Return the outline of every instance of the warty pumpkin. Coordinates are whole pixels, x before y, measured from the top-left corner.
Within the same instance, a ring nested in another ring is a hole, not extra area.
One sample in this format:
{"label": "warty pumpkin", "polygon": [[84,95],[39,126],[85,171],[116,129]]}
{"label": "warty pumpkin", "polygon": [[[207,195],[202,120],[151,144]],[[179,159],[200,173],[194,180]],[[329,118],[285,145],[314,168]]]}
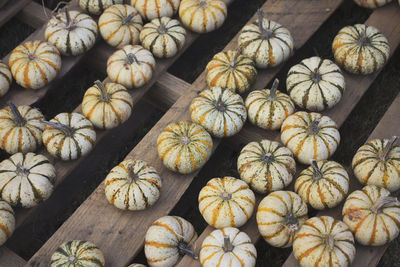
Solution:
{"label": "warty pumpkin", "polygon": [[11,236],[15,229],[15,215],[13,210],[11,206],[5,201],[0,200],[0,246],[4,244],[10,236]]}
{"label": "warty pumpkin", "polygon": [[0,59],[0,97],[6,94],[9,90],[10,86],[12,82],[12,75],[10,70],[6,64],[4,64]]}
{"label": "warty pumpkin", "polygon": [[383,6],[393,1],[391,0],[354,0],[354,2],[360,6],[368,8],[375,8]]}
{"label": "warty pumpkin", "polygon": [[50,266],[53,267],[63,266],[76,267],[82,266],[89,267],[105,267],[105,260],[102,252],[96,245],[88,241],[74,240],[63,243],[53,254],[51,258],[51,262]]}
{"label": "warty pumpkin", "polygon": [[131,5],[135,7],[139,12],[145,20],[151,20],[156,18],[167,17],[171,17],[177,13],[180,4],[180,0],[131,0]]}
{"label": "warty pumpkin", "polygon": [[79,6],[85,11],[93,15],[99,15],[103,13],[103,11],[113,5],[118,4],[123,4],[124,0],[79,0]]}

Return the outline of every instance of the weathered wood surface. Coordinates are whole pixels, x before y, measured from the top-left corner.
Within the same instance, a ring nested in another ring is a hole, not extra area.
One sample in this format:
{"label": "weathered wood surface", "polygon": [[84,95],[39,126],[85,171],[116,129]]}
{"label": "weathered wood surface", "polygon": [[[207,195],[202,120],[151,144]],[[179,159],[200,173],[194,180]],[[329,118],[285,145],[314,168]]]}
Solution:
{"label": "weathered wood surface", "polygon": [[52,11],[46,7],[44,7],[38,3],[33,1],[32,1],[27,5],[17,14],[16,18],[17,18],[26,24],[27,24],[37,29],[41,27],[42,25],[48,21],[48,19],[47,15],[50,16]]}
{"label": "weathered wood surface", "polygon": [[25,266],[26,262],[25,260],[20,257],[15,253],[6,247],[5,246],[1,246],[0,249],[0,266],[5,267],[20,267]]}
{"label": "weathered wood surface", "polygon": [[0,27],[4,25],[7,22],[22,9],[32,1],[30,0],[8,0],[3,7],[4,1],[5,0],[1,0],[0,3]]}

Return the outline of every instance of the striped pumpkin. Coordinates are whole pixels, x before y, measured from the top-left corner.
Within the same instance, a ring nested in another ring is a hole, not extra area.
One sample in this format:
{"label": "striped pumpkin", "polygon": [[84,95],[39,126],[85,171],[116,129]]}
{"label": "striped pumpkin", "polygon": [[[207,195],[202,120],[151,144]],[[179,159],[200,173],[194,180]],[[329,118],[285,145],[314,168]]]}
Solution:
{"label": "striped pumpkin", "polygon": [[353,192],[349,195],[344,204],[342,212],[343,220],[349,227],[354,234],[357,241],[363,245],[374,246],[380,246],[388,243],[394,239],[399,235],[400,225],[400,203],[396,197],[390,196],[390,192],[383,188],[378,187],[374,185],[368,185],[361,189]]}
{"label": "striped pumpkin", "polygon": [[183,121],[176,123],[172,123],[167,126],[158,137],[157,144],[158,154],[166,167],[170,170],[184,174],[192,173],[202,167],[209,158],[212,152],[213,142],[211,137],[207,131],[201,126],[195,123]]}
{"label": "striped pumpkin", "polygon": [[4,160],[0,164],[0,185],[1,199],[7,202],[11,205],[25,208],[29,208],[35,206],[39,203],[49,198],[52,193],[56,177],[56,173],[54,167],[45,156],[29,152],[28,154],[16,153],[9,158]]}
{"label": "striped pumpkin", "polygon": [[96,132],[94,131],[93,124],[82,115],[78,113],[60,113],[49,122],[43,122],[47,125],[42,136],[43,142],[50,154],[62,160],[74,160],[89,153],[95,144],[96,138]]}
{"label": "striped pumpkin", "polygon": [[287,118],[282,125],[281,130],[281,142],[291,150],[298,161],[303,164],[311,164],[311,159],[320,160],[327,159],[335,152],[340,140],[340,134],[334,121],[328,117],[317,113],[309,113],[301,111],[295,113]]}
{"label": "striped pumpkin", "polygon": [[392,192],[397,191],[400,187],[400,146],[395,144],[397,137],[393,137],[392,139],[379,139],[371,140],[361,147],[359,148],[352,161],[352,166],[354,174],[361,183],[365,185],[376,185],[387,189]]}
{"label": "striped pumpkin", "polygon": [[53,254],[51,258],[51,262],[50,266],[53,267],[65,266],[74,267],[78,267],[82,266],[89,267],[105,267],[105,260],[103,254],[97,246],[89,241],[74,240],[63,243]]}
{"label": "striped pumpkin", "polygon": [[0,200],[0,246],[4,244],[10,236],[11,236],[15,229],[15,219],[14,212],[12,208],[7,202]]}
{"label": "striped pumpkin", "polygon": [[182,0],[179,9],[179,16],[182,22],[186,27],[192,31],[199,33],[205,33],[213,31],[221,27],[225,20],[227,16],[227,9],[226,5],[223,1],[219,0]]}
{"label": "striped pumpkin", "polygon": [[110,45],[117,48],[121,48],[126,45],[131,44],[137,44],[139,41],[139,36],[141,29],[142,31],[143,23],[142,18],[135,8],[129,5],[122,5],[118,4],[110,7],[106,9],[100,17],[98,22],[99,26],[100,33],[104,40]]}
{"label": "striped pumpkin", "polygon": [[156,170],[152,166],[141,160],[135,160],[129,159],[122,162],[117,166],[112,169],[105,179],[105,194],[108,201],[119,209],[128,210],[143,210],[153,205],[158,199],[160,195],[161,185],[161,179]]}
{"label": "striped pumpkin", "polygon": [[256,216],[258,228],[260,233],[268,244],[275,247],[288,247],[292,246],[295,235],[307,219],[307,204],[302,200],[300,196],[293,192],[289,191],[275,191],[264,198],[259,204]]}
{"label": "striped pumpkin", "polygon": [[299,261],[301,266],[306,267],[322,266],[341,267],[350,266],[355,256],[356,249],[355,249],[353,236],[346,224],[329,216],[322,216],[320,217],[313,217],[306,221],[296,235],[293,244],[293,250],[295,258]]}
{"label": "striped pumpkin", "polygon": [[9,58],[9,66],[13,76],[18,84],[25,88],[32,89],[39,89],[47,84],[55,78],[61,67],[61,57],[57,48],[50,43],[37,40],[35,41],[29,41],[16,47],[12,52]]}
{"label": "striped pumpkin", "polygon": [[356,25],[343,27],[336,36],[333,42],[332,47],[335,59],[339,66],[351,73],[367,75],[374,72],[383,67],[389,57],[390,49],[387,39],[379,30],[372,26],[368,26],[363,24],[356,24]]}
{"label": "striped pumpkin", "polygon": [[212,87],[209,89],[203,90],[198,97],[194,98],[190,107],[191,118],[193,122],[198,123],[214,136],[220,138],[233,136],[241,130],[246,120],[247,116],[246,108],[245,108],[243,100],[240,95],[235,93],[230,90],[219,87]]}
{"label": "striped pumpkin", "polygon": [[255,196],[246,183],[233,177],[225,177],[221,178],[214,178],[208,181],[208,183],[201,190],[198,197],[199,209],[203,217],[208,224],[216,228],[233,227],[240,227],[248,221],[253,212],[255,204]]}
{"label": "striped pumpkin", "polygon": [[183,46],[185,42],[185,37],[186,33],[185,29],[181,26],[178,20],[167,17],[160,18],[156,18],[145,24],[140,34],[140,39],[142,46],[150,51],[155,57],[160,58],[169,58],[175,56],[178,52]]}
{"label": "striped pumpkin", "polygon": [[9,90],[10,86],[12,82],[12,75],[10,70],[9,67],[0,60],[0,97],[6,94]]}
{"label": "striped pumpkin", "polygon": [[284,94],[277,90],[279,83],[280,82],[276,79],[273,84],[271,89],[256,90],[251,92],[246,99],[245,103],[249,118],[250,122],[261,128],[268,130],[279,130],[284,120],[290,115],[294,112],[295,108],[294,104],[288,95]]}
{"label": "striped pumpkin", "polygon": [[180,4],[180,0],[131,0],[131,5],[135,7],[139,12],[145,20],[152,20],[156,18],[167,17],[171,17],[177,13]]}
{"label": "striped pumpkin", "polygon": [[200,261],[203,267],[227,266],[231,266],[254,267],[256,263],[257,251],[250,238],[245,232],[241,232],[239,229],[231,227],[226,227],[226,228],[214,230],[203,241],[200,252]]}
{"label": "striped pumpkin", "polygon": [[117,4],[121,4],[125,1],[123,0],[79,0],[79,6],[85,11],[93,15],[98,15],[102,14],[104,10],[105,10],[111,6]]}
{"label": "striped pumpkin", "polygon": [[165,216],[156,220],[149,228],[146,233],[144,251],[149,266],[154,267],[171,267],[175,265],[181,257],[181,255],[187,254],[197,259],[191,249],[193,242],[197,239],[197,235],[191,223],[181,217],[175,216]]}
{"label": "striped pumpkin", "polygon": [[393,1],[391,0],[354,0],[354,2],[360,6],[368,8],[375,8],[383,6]]}
{"label": "striped pumpkin", "polygon": [[322,59],[319,57],[312,57],[303,60],[298,64],[294,66],[289,70],[286,82],[288,92],[291,98],[299,107],[314,111],[321,111],[327,108],[331,108],[339,102],[343,94],[345,87],[345,80],[339,67],[331,61],[327,59]]}
{"label": "striped pumpkin", "polygon": [[241,94],[247,92],[255,81],[257,76],[257,71],[255,67],[255,63],[249,58],[245,56],[241,55],[239,51],[229,50],[217,53],[207,65],[206,68],[206,78],[208,85],[212,87],[214,86],[226,88],[230,89],[235,92]]}
{"label": "striped pumpkin", "polygon": [[276,66],[287,60],[292,55],[294,46],[292,36],[288,30],[278,23],[264,18],[263,12],[259,9],[258,16],[258,20],[248,25],[244,26],[239,36],[238,42],[238,46],[242,48],[242,53],[252,59],[255,63],[257,68],[267,68]]}
{"label": "striped pumpkin", "polygon": [[134,263],[127,266],[128,267],[146,267],[146,265],[142,264]]}
{"label": "striped pumpkin", "polygon": [[259,193],[265,194],[265,193],[282,189],[290,184],[296,171],[296,164],[291,151],[279,143],[274,141],[266,140],[262,140],[259,142],[251,142],[244,147],[240,153],[237,162],[237,168],[241,179],[251,186],[252,189]]}
{"label": "striped pumpkin", "polygon": [[295,192],[299,194],[304,201],[309,204],[315,209],[321,210],[327,208],[332,208],[337,206],[347,195],[349,188],[349,176],[343,166],[336,162],[324,160],[318,161],[312,160],[311,166],[301,172],[295,183]]}
{"label": "striped pumpkin", "polygon": [[128,88],[128,89],[140,87],[147,83],[151,79],[153,71],[155,67],[156,63],[154,58],[152,54],[141,46],[137,45],[125,45],[122,49],[118,50],[112,54],[109,58],[107,62],[107,72],[108,76],[112,81],[120,84]]}
{"label": "striped pumpkin", "polygon": [[106,83],[104,86],[100,81],[96,80],[94,85],[87,90],[83,98],[82,105],[82,114],[93,123],[95,127],[102,129],[110,129],[116,127],[126,121],[130,117],[133,105],[133,99],[125,87],[116,83]]}

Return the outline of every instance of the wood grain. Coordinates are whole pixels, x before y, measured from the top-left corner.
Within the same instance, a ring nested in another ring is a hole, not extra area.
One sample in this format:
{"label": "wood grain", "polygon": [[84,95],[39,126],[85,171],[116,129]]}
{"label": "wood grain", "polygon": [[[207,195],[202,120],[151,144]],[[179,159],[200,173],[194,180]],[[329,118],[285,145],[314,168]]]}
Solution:
{"label": "wood grain", "polygon": [[4,2],[6,1],[3,0],[1,1],[0,2],[0,27],[4,25],[7,22],[23,8],[31,2],[31,0],[8,0],[5,4]]}
{"label": "wood grain", "polygon": [[0,249],[0,266],[7,267],[20,267],[25,266],[26,262],[25,260],[20,257],[15,253],[6,247],[5,246],[1,246]]}

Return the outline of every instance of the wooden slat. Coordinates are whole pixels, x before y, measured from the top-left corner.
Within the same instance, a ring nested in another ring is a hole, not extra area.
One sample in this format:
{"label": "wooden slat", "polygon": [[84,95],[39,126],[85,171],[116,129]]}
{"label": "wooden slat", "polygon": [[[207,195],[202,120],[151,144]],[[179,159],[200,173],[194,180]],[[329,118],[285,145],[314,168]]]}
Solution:
{"label": "wooden slat", "polygon": [[2,26],[15,15],[23,8],[32,1],[30,0],[8,0],[8,1],[4,6],[0,8],[0,27]]}
{"label": "wooden slat", "polygon": [[46,12],[50,17],[51,11],[51,10],[46,7],[43,8],[43,6],[36,2],[32,1],[26,6],[18,13],[17,18],[26,24],[27,24],[35,28],[39,28],[44,25],[43,24],[47,22],[48,20],[47,16],[43,13]]}
{"label": "wooden slat", "polygon": [[20,257],[15,253],[6,247],[5,246],[1,246],[0,249],[0,266],[5,267],[20,267],[25,266],[26,262],[25,260]]}

